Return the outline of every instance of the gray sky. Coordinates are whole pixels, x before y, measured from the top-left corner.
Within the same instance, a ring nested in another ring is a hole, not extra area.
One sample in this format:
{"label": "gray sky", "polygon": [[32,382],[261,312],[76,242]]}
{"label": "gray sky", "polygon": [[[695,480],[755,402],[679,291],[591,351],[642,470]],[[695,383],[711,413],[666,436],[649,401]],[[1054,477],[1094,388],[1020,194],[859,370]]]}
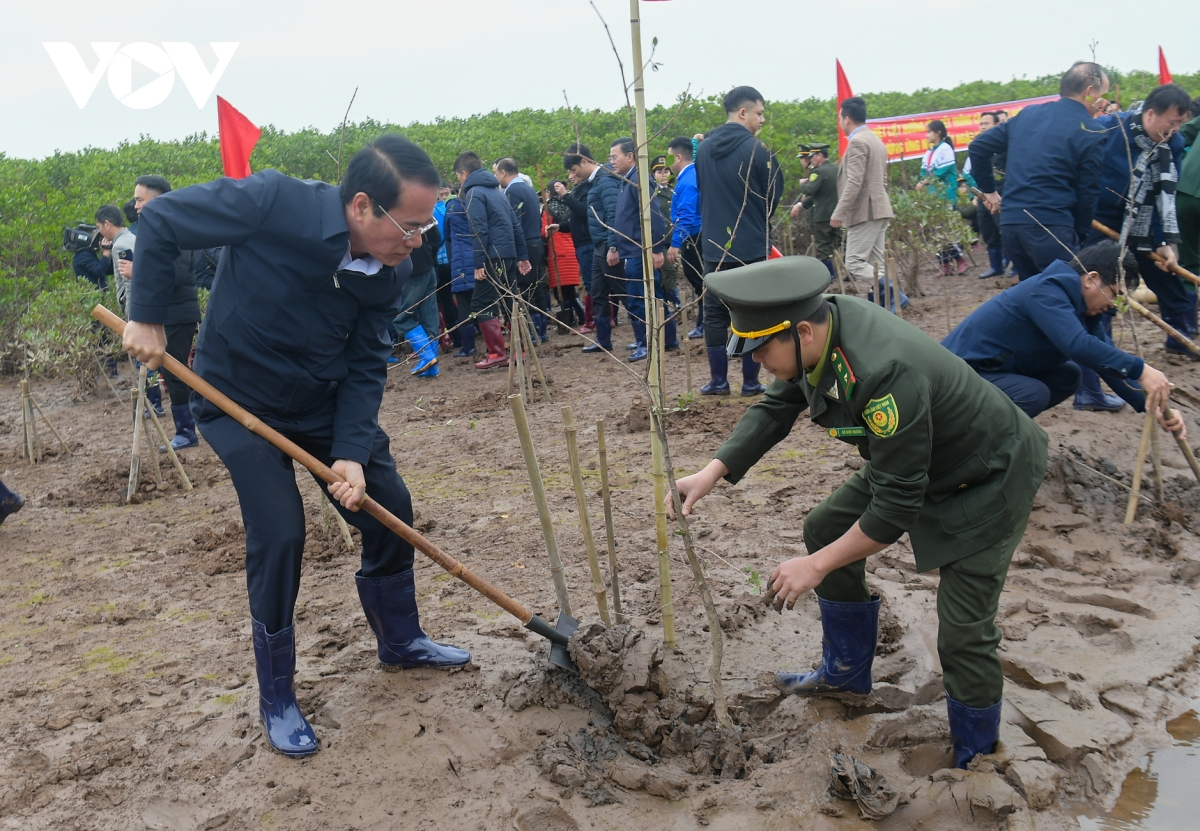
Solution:
{"label": "gray sky", "polygon": [[[526,108],[553,108],[562,104],[564,88],[575,106],[611,109],[623,104],[618,69],[600,21],[586,0],[319,0],[283,3],[159,0],[122,0],[109,4],[43,0],[7,4],[0,36],[0,152],[17,157],[38,157],[91,145],[106,147],[143,135],[174,139],[204,130],[216,133],[216,95],[222,95],[256,123],[290,131],[312,125],[326,131],[339,123],[355,85],[360,88],[350,117],[399,123]],[[813,3],[796,0],[671,0],[643,3],[643,46],[657,36],[660,71],[646,74],[648,103],[668,103],[689,85],[694,94],[718,94],[737,84],[753,84],[770,100],[834,96],[834,60],[839,57],[856,92],[901,91],[1060,72],[1076,59],[1088,58],[1094,40],[1099,61],[1123,69],[1155,69],[1159,44],[1176,72],[1197,71],[1195,0],[1159,0],[1145,22],[1162,24],[1160,33],[1129,25],[1128,4],[1104,0],[1083,6],[1058,0],[920,0],[908,3],[868,0]],[[42,42],[73,43],[87,72],[98,66],[90,43],[192,43],[208,72],[218,63],[210,42],[239,43],[203,109],[198,108],[178,70],[169,95],[150,109],[131,109],[120,102],[109,85],[130,65],[133,92],[160,77],[158,72],[119,55],[80,110]],[[628,0],[596,0],[628,65]]]}

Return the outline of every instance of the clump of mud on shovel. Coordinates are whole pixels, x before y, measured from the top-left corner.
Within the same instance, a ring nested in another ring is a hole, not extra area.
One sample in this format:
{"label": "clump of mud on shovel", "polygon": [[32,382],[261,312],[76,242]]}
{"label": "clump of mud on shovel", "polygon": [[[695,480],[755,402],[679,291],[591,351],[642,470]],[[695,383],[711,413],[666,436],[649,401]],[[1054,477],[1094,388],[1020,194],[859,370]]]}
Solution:
{"label": "clump of mud on shovel", "polygon": [[579,628],[570,639],[569,650],[582,678],[612,711],[612,727],[623,741],[625,752],[645,762],[655,763],[661,758],[680,757],[690,774],[718,774],[723,778],[744,778],[751,770],[775,760],[782,749],[769,740],[745,738],[742,727],[721,730],[711,718],[712,698],[708,686],[679,655],[648,638],[643,631],[627,624],[608,627],[593,623]]}

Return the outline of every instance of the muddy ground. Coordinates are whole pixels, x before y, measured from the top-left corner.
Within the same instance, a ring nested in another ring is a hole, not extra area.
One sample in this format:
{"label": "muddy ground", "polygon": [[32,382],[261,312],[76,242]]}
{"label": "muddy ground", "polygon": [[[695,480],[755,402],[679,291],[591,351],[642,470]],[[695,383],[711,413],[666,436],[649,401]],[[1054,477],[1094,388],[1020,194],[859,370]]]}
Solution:
{"label": "muddy ground", "polygon": [[[20,455],[21,418],[15,378],[0,379],[0,476],[29,502],[0,532],[0,827],[27,829],[388,829],[866,828],[854,803],[828,795],[831,756],[841,750],[881,771],[896,792],[897,809],[877,828],[1074,828],[1073,806],[1112,803],[1124,775],[1147,749],[1171,743],[1163,724],[1188,709],[1197,690],[1200,491],[1171,440],[1162,441],[1166,502],[1147,500],[1131,527],[1121,524],[1142,421],[1136,413],[1076,413],[1067,404],[1038,418],[1051,437],[1051,468],[1001,598],[1002,653],[1008,677],[1002,750],[970,772],[945,770],[949,745],[936,647],[936,573],[916,574],[906,537],[871,561],[869,583],[886,599],[874,694],[866,703],[777,697],[769,673],[810,668],[821,651],[817,608],[811,597],[784,615],[767,614],[755,594],[776,562],[802,551],[803,516],[859,464],[852,452],[805,421],[737,487],[723,485],[703,502],[694,527],[726,628],[725,684],[738,735],[714,729],[707,678],[708,625],[676,538],[671,549],[678,651],[662,646],[648,434],[627,428],[636,383],[622,366],[578,353],[572,336],[556,335],[542,351],[555,404],[533,401],[529,413],[575,608],[586,625],[597,618],[570,479],[559,404],[574,407],[596,536],[604,545],[594,419],[605,419],[625,612],[634,629],[607,633],[627,664],[607,689],[596,692],[546,665],[546,644],[418,555],[417,586],[427,632],[472,650],[474,663],[462,672],[380,672],[352,579],[358,560],[322,520],[317,487],[305,473],[298,476],[311,519],[298,616],[298,695],[320,738],[322,752],[303,762],[270,753],[258,723],[238,505],[227,474],[206,445],[182,454],[196,490],[185,494],[169,470],[162,490],[145,484],[137,505],[120,502],[129,462],[129,416],[106,389],[87,402],[73,402],[73,383],[36,380],[33,393],[72,448],[32,468]],[[431,383],[395,370],[380,416],[417,507],[416,525],[438,544],[551,620],[557,614],[538,520],[506,397],[506,376],[444,358],[442,376]],[[682,473],[706,464],[750,400],[699,399],[671,417],[671,450]],[[1005,283],[977,278],[925,280],[908,318],[937,338]],[[1142,326],[1148,357],[1180,386],[1200,393],[1200,371],[1165,358],[1158,337]],[[673,399],[686,391],[683,356],[668,356],[668,389]],[[696,388],[706,379],[701,341],[690,342]],[[1181,399],[1194,444],[1200,443],[1198,412]]]}

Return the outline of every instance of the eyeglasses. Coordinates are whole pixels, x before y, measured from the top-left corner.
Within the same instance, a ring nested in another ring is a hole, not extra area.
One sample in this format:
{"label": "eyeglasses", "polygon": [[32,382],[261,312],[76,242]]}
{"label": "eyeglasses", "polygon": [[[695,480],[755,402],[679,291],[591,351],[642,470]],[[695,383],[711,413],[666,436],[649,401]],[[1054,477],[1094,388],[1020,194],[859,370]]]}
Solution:
{"label": "eyeglasses", "polygon": [[370,197],[373,202],[403,234],[403,238],[406,242],[410,240],[415,236],[421,235],[430,230],[438,225],[437,219],[433,219],[429,223],[414,230],[409,230],[400,225],[382,206],[374,197]]}
{"label": "eyeglasses", "polygon": [[1116,286],[1109,286],[1100,279],[1096,279],[1095,282],[1096,287],[1111,305],[1116,306],[1118,293]]}

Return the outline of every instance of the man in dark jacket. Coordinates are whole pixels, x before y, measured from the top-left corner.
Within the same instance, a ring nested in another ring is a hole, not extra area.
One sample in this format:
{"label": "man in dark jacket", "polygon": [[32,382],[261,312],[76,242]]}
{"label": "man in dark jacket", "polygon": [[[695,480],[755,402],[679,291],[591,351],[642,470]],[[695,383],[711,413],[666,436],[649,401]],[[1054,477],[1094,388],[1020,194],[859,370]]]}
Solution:
{"label": "man in dark jacket", "polygon": [[[411,525],[412,503],[378,420],[390,350],[386,327],[397,313],[402,286],[410,271],[408,256],[431,226],[440,176],[424,151],[402,137],[386,134],[358,152],[348,164],[341,187],[291,178],[269,169],[239,180],[224,178],[165,194],[146,206],[141,215],[125,348],[153,368],[161,360],[179,250],[226,246],[197,346],[194,371],[243,408],[330,466],[342,480],[327,487],[336,509],[362,532],[362,570],[354,576],[367,621],[376,636],[379,660],[386,668],[463,666],[470,653],[431,641],[420,628],[413,572],[414,548],[374,518],[357,510],[367,492],[390,512]],[[229,470],[240,501],[246,533],[246,570],[262,719],[271,747],[288,756],[306,756],[318,751],[316,738],[297,703],[293,683],[296,655],[293,618],[305,539],[305,515],[290,457],[198,396],[193,409],[203,434]]]}
{"label": "man in dark jacket", "polygon": [[[564,155],[564,166],[580,183],[587,182],[588,229],[592,244],[589,293],[593,303],[596,342],[582,348],[586,354],[612,350],[611,335],[615,310],[611,306],[623,289],[624,270],[622,261],[617,256],[617,235],[614,229],[617,196],[622,181],[612,173],[611,167],[598,165],[582,145],[570,145]],[[610,253],[616,262],[610,265]]]}
{"label": "man in dark jacket", "polygon": [[483,169],[480,157],[475,152],[465,151],[455,159],[453,170],[462,187],[462,198],[471,230],[475,285],[470,313],[483,335],[488,353],[484,360],[476,363],[477,370],[508,364],[503,333],[497,316],[510,301],[508,296],[515,288],[516,275],[527,275],[530,270],[526,242],[519,220],[493,174]]}
{"label": "man in dark jacket", "polygon": [[[639,171],[636,166],[636,149],[632,137],[617,139],[612,145],[610,157],[614,172],[620,178],[621,186],[618,195],[613,224],[617,234],[617,252],[608,256],[608,265],[619,259],[623,264],[624,275],[618,284],[621,288],[620,298],[626,305],[635,337],[634,347],[629,360],[635,362],[647,358],[645,299],[643,280],[642,229],[640,206]],[[666,225],[659,200],[651,197],[650,202],[655,295],[663,300],[660,270],[663,264],[668,241]],[[675,320],[671,315],[664,325],[664,344],[667,349],[678,349]]]}
{"label": "man in dark jacket", "polygon": [[[999,211],[1003,245],[1020,278],[1026,280],[1069,252],[1076,253],[1092,222],[1100,187],[1099,173],[1102,160],[1104,135],[1094,118],[1107,104],[1103,97],[1109,89],[1108,77],[1097,63],[1078,62],[1060,80],[1060,100],[1024,108],[1017,116],[977,136],[968,147],[972,173],[987,202],[981,208]],[[996,190],[993,172],[993,157],[999,153],[1007,153],[1004,200]]]}
{"label": "man in dark jacket", "polygon": [[574,244],[582,282],[587,293],[584,301],[585,321],[579,332],[587,334],[595,331],[593,293],[591,277],[594,245],[590,232],[590,215],[588,207],[588,195],[592,186],[592,174],[597,167],[587,146],[580,144],[573,144],[567,148],[567,152],[564,156],[564,166],[574,187],[569,191],[561,182],[555,185],[555,192],[569,209],[571,213],[570,230]]}
{"label": "man in dark jacket", "polygon": [[[167,354],[186,365],[192,349],[201,317],[196,284],[196,260],[205,256],[203,251],[184,250],[180,252],[174,263],[175,279],[165,325]],[[171,408],[176,434],[169,444],[176,450],[197,446],[199,441],[194,420],[189,407],[190,388],[164,368],[163,375],[171,401]],[[171,186],[165,178],[155,175],[142,175],[135,180],[133,204],[139,216],[143,208],[158,196],[171,191]],[[156,375],[147,390],[147,396],[155,406],[155,410],[162,411],[161,394]],[[116,264],[123,278],[133,281],[133,260],[124,260]]]}
{"label": "man in dark jacket", "polygon": [[526,246],[531,269],[528,273],[518,278],[517,283],[522,297],[534,307],[531,311],[531,317],[539,338],[543,343],[548,340],[546,315],[549,310],[549,296],[540,281],[544,259],[544,248],[542,240],[541,202],[533,188],[520,177],[518,165],[512,157],[506,157],[498,160],[493,166],[493,172],[510,203],[520,223]]}
{"label": "man in dark jacket", "polygon": [[[723,100],[728,122],[711,131],[700,144],[695,163],[698,188],[701,196],[702,250],[706,273],[730,269],[767,259],[771,249],[769,222],[782,196],[783,183],[776,155],[755,137],[765,122],[763,97],[755,88],[741,85],[730,91]],[[700,391],[706,395],[728,395],[726,342],[729,324],[729,312],[715,296],[705,295],[705,336],[711,379]],[[766,388],[758,382],[758,365],[747,355],[742,357],[743,380],[742,395],[749,396],[761,394]]]}
{"label": "man in dark jacket", "polygon": [[[1167,264],[1178,264],[1177,247],[1181,240],[1176,203],[1176,187],[1184,156],[1184,138],[1178,132],[1190,113],[1190,101],[1186,90],[1174,83],[1156,87],[1139,106],[1130,112],[1101,116],[1097,120],[1105,137],[1096,220],[1118,233],[1128,223],[1127,245],[1137,258],[1139,274],[1156,296],[1162,319],[1190,338],[1195,338],[1195,293],[1187,290],[1184,279],[1167,270]],[[1183,344],[1167,336],[1165,350],[1190,358],[1195,357]],[[1090,228],[1085,240],[1089,245],[1106,238],[1102,232]],[[1162,266],[1150,259],[1150,253],[1157,253],[1164,262]]]}
{"label": "man in dark jacket", "polygon": [[[1031,418],[1074,395],[1080,383],[1082,366],[1096,372],[1137,411],[1161,409],[1171,386],[1162,372],[1113,346],[1100,320],[1120,291],[1119,245],[1107,239],[1080,252],[1071,262],[1055,261],[1045,271],[989,299],[962,322],[941,344],[967,362],[979,375],[994,384]],[[1128,285],[1137,284],[1136,263],[1128,252],[1123,265]]]}

